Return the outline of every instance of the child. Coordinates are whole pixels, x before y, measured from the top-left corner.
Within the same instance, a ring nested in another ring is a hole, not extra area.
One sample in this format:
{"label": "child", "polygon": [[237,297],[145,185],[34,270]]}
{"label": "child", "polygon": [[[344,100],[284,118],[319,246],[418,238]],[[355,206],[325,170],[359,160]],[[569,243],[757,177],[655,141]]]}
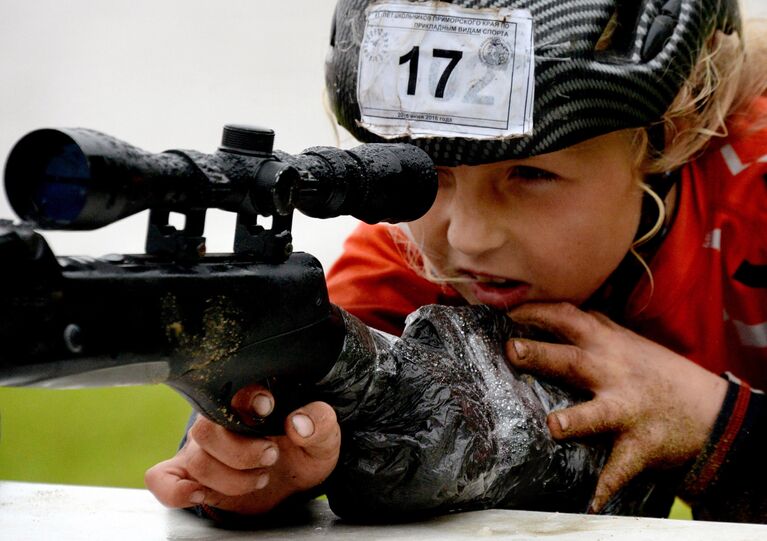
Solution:
{"label": "child", "polygon": [[[678,494],[691,503],[697,517],[726,520],[767,521],[764,454],[766,398],[755,388],[767,388],[767,116],[765,47],[741,45],[737,5],[727,0],[676,0],[627,3],[610,0],[548,0],[436,3],[390,1],[364,12],[372,1],[341,0],[337,7],[327,71],[329,96],[340,123],[362,141],[405,140],[424,148],[437,163],[441,188],[430,212],[401,229],[363,225],[347,240],[346,251],[327,277],[332,300],[373,327],[399,334],[406,315],[424,304],[481,303],[508,311],[514,321],[534,324],[561,337],[563,345],[513,339],[506,345],[509,362],[518,368],[564,380],[591,393],[590,401],[550,414],[547,425],[556,439],[606,434],[614,443],[590,508],[598,512],[613,494],[644,469],[673,469],[687,474]],[[284,438],[245,439],[199,418],[179,455],[148,470],[147,485],[164,504],[180,508],[201,504],[248,515],[263,513],[295,495],[310,492],[331,474],[339,457],[341,434],[332,407],[316,401],[289,415]],[[275,399],[256,385],[235,397],[242,409],[268,416]],[[498,13],[499,7],[523,7],[531,13]],[[524,58],[535,59],[534,93],[530,65]]]}

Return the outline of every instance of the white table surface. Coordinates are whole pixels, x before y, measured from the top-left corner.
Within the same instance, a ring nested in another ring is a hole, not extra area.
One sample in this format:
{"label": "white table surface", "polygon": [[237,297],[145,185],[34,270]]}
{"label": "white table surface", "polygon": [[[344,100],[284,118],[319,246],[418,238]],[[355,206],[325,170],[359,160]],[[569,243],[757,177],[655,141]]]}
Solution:
{"label": "white table surface", "polygon": [[0,481],[0,541],[32,540],[146,541],[161,540],[257,540],[261,541],[334,539],[356,541],[395,540],[455,541],[491,538],[501,540],[528,541],[542,539],[549,541],[643,540],[650,541],[767,541],[767,525],[711,523],[687,521],[494,510],[449,515],[414,524],[379,526],[345,525],[330,512],[324,500],[311,502],[311,521],[286,527],[247,531],[231,531],[218,529],[188,513],[162,508],[147,490],[6,482]]}

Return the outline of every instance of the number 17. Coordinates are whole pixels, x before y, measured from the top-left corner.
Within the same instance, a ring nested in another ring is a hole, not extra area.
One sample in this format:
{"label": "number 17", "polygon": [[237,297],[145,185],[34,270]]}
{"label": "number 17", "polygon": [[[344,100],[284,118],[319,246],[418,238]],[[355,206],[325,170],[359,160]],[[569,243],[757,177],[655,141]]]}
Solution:
{"label": "number 17", "polygon": [[[444,98],[444,94],[447,83],[450,76],[463,55],[463,51],[440,49],[433,49],[432,54],[434,58],[448,58],[450,61],[443,72],[438,82],[435,92],[435,98]],[[418,76],[418,67],[420,52],[419,46],[414,46],[409,52],[399,58],[400,65],[410,62],[407,92],[408,95],[415,95]]]}

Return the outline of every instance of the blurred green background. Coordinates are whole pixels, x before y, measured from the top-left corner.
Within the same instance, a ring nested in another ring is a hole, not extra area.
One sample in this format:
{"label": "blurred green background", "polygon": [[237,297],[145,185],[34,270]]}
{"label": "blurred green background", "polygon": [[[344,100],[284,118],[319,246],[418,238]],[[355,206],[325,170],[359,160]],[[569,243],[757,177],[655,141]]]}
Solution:
{"label": "blurred green background", "polygon": [[148,467],[173,455],[182,436],[191,409],[187,402],[168,387],[152,386],[99,389],[63,390],[0,388],[0,479],[52,483],[134,487],[144,487],[143,474]]}

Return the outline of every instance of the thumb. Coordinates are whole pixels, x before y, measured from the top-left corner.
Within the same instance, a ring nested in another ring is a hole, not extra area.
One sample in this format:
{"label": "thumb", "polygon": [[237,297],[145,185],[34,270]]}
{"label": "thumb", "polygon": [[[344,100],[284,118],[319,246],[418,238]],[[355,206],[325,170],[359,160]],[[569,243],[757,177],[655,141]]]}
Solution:
{"label": "thumb", "polygon": [[206,496],[206,488],[189,477],[188,473],[181,465],[181,458],[177,455],[170,459],[159,463],[147,470],[145,474],[145,485],[161,504],[171,508],[184,508],[203,503]]}
{"label": "thumb", "polygon": [[322,460],[337,459],[340,447],[340,429],[335,412],[331,406],[323,402],[313,402],[293,412],[286,421],[285,426],[286,436],[297,446],[303,448],[304,452],[312,458]]}

